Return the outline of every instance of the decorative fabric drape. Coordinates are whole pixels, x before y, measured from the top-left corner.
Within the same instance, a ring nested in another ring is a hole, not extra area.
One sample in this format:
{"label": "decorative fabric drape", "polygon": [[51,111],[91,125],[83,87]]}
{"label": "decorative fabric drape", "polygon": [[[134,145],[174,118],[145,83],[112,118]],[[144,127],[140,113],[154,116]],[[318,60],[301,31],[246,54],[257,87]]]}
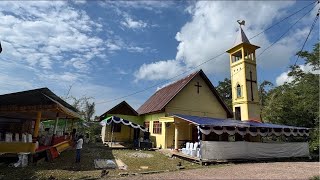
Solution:
{"label": "decorative fabric drape", "polygon": [[305,129],[298,129],[280,128],[282,129],[276,128],[266,128],[246,127],[229,127],[223,126],[225,127],[217,126],[198,126],[199,131],[204,134],[207,135],[213,132],[218,135],[220,135],[224,133],[226,133],[230,135],[235,135],[233,134],[238,133],[239,135],[243,135],[250,134],[251,136],[255,136],[259,135],[264,136],[270,135],[269,136],[273,135],[278,136],[282,135],[289,136],[309,136],[309,130]]}
{"label": "decorative fabric drape", "polygon": [[127,120],[125,120],[121,118],[113,116],[110,117],[100,122],[100,125],[104,126],[109,125],[113,122],[114,123],[121,123],[125,125],[130,126],[133,128],[138,128],[142,131],[145,132],[148,130],[146,129],[142,126],[134,123]]}

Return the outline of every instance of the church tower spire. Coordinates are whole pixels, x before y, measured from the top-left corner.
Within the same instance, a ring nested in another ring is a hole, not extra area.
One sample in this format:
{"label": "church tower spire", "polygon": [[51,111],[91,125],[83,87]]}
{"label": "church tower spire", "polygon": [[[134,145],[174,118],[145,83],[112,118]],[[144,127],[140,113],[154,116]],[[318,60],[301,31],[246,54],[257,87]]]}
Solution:
{"label": "church tower spire", "polygon": [[230,55],[231,82],[232,92],[232,101],[233,111],[236,119],[241,120],[253,120],[260,121],[260,108],[259,101],[257,80],[256,63],[256,55],[255,50],[261,47],[251,44],[243,30],[241,26],[245,24],[245,21],[237,20],[240,25],[239,29],[238,36],[233,47],[227,51]]}

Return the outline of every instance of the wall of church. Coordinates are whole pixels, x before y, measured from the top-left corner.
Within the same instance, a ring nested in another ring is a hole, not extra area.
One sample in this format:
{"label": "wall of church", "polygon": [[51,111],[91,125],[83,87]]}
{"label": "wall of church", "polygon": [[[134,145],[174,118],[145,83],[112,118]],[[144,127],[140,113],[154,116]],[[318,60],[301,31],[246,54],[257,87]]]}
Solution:
{"label": "wall of church", "polygon": [[[186,86],[169,102],[165,108],[165,112],[168,114],[181,114],[197,116],[204,116],[216,118],[227,118],[227,114],[217,99],[200,75],[198,75]],[[199,88],[199,92],[198,94],[196,85],[198,81],[201,86],[203,86]]]}
{"label": "wall of church", "polygon": [[[159,147],[164,148],[165,146],[165,135],[166,133],[165,122],[161,121],[161,117],[165,117],[165,113],[155,113],[157,114],[153,114],[143,115],[142,118],[144,121],[145,122],[149,122],[149,125],[150,139],[153,143],[154,147]],[[161,133],[154,133],[153,129],[154,125],[154,121],[159,121],[161,124]]]}
{"label": "wall of church", "polygon": [[249,111],[249,115],[250,119],[256,120],[260,120],[261,119],[260,116],[261,111],[260,106],[259,104],[248,104]]}
{"label": "wall of church", "polygon": [[[255,102],[259,103],[258,87],[258,83],[253,82],[252,84],[252,88],[253,92],[251,93],[251,84],[248,80],[247,82],[247,96],[249,101],[252,101],[252,94],[253,94],[254,103]],[[257,78],[256,65],[251,64],[247,64],[245,65],[246,71],[246,79],[251,79],[250,76],[250,70],[252,73],[252,80],[257,81]]]}
{"label": "wall of church", "polygon": [[[248,108],[248,104],[246,103],[240,103],[238,104],[234,104],[233,107],[233,112],[235,112],[235,108],[238,107],[240,107],[241,112],[241,120],[247,120],[249,119]],[[236,119],[239,120],[240,120],[240,119]]]}

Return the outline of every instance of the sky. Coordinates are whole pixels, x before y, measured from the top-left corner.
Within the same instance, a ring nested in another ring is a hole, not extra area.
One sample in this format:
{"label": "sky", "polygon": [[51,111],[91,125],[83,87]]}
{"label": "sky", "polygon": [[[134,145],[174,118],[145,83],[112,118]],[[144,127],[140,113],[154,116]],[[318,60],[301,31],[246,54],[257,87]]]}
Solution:
{"label": "sky", "polygon": [[[236,37],[239,26],[236,20],[245,20],[247,24],[243,28],[251,43],[261,47],[257,52],[258,83],[267,80],[281,86],[287,79],[288,66],[293,64],[296,59],[295,53],[301,49],[319,7],[313,4],[264,32],[265,30],[313,1],[179,1],[84,1],[69,0],[65,1],[0,1],[0,39],[3,50],[0,56],[0,94],[4,94],[43,87],[47,87],[59,96],[71,103],[70,97],[90,97],[92,102],[96,102],[96,115],[100,115],[125,99],[136,110],[158,89],[197,70],[202,69],[215,86],[225,78],[230,78],[229,57],[227,53],[214,58],[232,47]],[[304,50],[311,50],[313,45],[319,41],[319,23],[317,23],[306,44]],[[305,70],[310,70],[301,59],[297,62]],[[287,29],[291,29],[277,43],[273,44]],[[259,36],[252,38],[260,32]]]}

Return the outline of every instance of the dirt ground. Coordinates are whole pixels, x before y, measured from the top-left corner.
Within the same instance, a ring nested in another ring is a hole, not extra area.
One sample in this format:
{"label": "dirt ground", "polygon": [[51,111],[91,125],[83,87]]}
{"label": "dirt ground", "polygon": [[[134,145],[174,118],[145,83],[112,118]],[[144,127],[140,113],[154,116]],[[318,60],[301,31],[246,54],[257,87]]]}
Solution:
{"label": "dirt ground", "polygon": [[[5,179],[11,180],[18,179],[67,179],[100,179],[102,171],[101,169],[95,169],[94,164],[94,159],[110,159],[114,160],[116,158],[120,159],[128,166],[127,170],[111,169],[109,171],[108,178],[115,177],[119,177],[119,173],[140,173],[146,171],[171,171],[176,170],[176,165],[180,162],[187,169],[201,168],[200,165],[178,159],[170,158],[156,151],[124,150],[111,150],[101,144],[84,144],[81,154],[81,163],[75,163],[75,149],[70,149],[61,153],[61,156],[51,162],[44,161],[44,159],[36,163],[23,168],[16,168],[10,167],[11,162],[1,162],[1,156],[0,159],[0,180]],[[16,158],[13,162],[17,162]]]}
{"label": "dirt ground", "polygon": [[[35,164],[31,164],[24,168],[17,168],[9,167],[10,163],[0,161],[0,180],[5,179],[11,180],[18,179],[60,179],[101,179],[102,170],[94,167],[93,159],[120,159],[128,166],[128,170],[110,169],[108,175],[104,176],[105,179],[117,178],[124,179],[307,179],[320,175],[319,171],[320,166],[320,162],[291,162],[257,163],[227,164],[219,164],[207,166],[203,166],[176,158],[171,158],[163,154],[156,151],[117,150],[111,150],[101,144],[85,144],[81,154],[81,163],[75,165],[75,150],[71,149],[62,153],[60,157],[51,162],[41,161]],[[148,172],[157,172],[162,170],[163,173],[139,175],[134,176],[131,174],[140,174]],[[185,167],[185,170],[177,171],[177,163]],[[121,174],[130,174],[130,176],[120,177]]]}
{"label": "dirt ground", "polygon": [[315,176],[320,176],[320,162],[277,162],[269,163],[259,163],[237,164],[232,164],[224,166],[218,167],[213,168],[212,165],[204,168],[163,173],[125,177],[119,179],[309,179]]}

